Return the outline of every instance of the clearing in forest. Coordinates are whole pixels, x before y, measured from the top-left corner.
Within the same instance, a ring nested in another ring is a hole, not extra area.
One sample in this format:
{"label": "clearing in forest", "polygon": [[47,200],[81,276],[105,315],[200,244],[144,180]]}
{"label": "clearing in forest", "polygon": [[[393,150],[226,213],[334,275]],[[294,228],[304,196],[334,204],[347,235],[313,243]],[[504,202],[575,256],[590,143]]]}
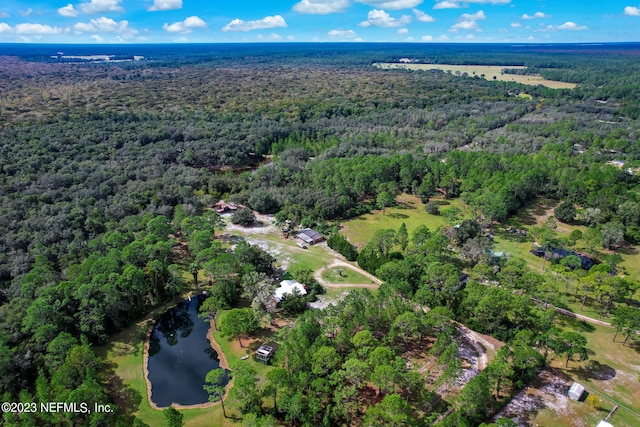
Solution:
{"label": "clearing in forest", "polygon": [[527,85],[535,86],[540,85],[554,89],[574,89],[577,85],[573,83],[554,81],[545,79],[539,75],[524,75],[508,74],[503,72],[504,69],[525,69],[528,67],[520,66],[510,66],[468,65],[432,64],[390,63],[378,63],[373,65],[382,69],[426,70],[440,70],[458,76],[466,75],[471,77],[478,76],[487,80],[509,81]]}

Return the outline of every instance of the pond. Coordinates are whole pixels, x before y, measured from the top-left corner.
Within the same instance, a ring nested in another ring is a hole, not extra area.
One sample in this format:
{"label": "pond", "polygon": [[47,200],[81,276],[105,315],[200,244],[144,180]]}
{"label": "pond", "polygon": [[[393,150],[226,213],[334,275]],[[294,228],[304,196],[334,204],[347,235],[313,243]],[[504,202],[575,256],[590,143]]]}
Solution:
{"label": "pond", "polygon": [[167,407],[174,403],[182,405],[196,405],[208,402],[208,394],[203,389],[206,374],[211,370],[219,367],[218,355],[207,338],[207,333],[209,329],[209,322],[198,317],[198,308],[205,297],[200,295],[180,303],[160,316],[153,328],[149,341],[148,378],[151,384],[151,401],[160,407]]}

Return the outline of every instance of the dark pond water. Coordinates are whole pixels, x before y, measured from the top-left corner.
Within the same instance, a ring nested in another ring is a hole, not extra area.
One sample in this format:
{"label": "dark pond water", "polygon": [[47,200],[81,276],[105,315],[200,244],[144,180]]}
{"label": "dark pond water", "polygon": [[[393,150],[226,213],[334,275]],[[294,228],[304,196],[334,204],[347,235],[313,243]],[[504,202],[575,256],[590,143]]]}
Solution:
{"label": "dark pond water", "polygon": [[208,394],[202,389],[207,372],[220,366],[217,352],[213,350],[209,341],[206,336],[209,328],[209,322],[198,318],[198,308],[205,297],[199,296],[182,302],[162,315],[156,323],[150,337],[148,368],[149,378],[151,385],[151,400],[161,407],[166,407],[174,403],[185,405],[199,404],[208,402]]}

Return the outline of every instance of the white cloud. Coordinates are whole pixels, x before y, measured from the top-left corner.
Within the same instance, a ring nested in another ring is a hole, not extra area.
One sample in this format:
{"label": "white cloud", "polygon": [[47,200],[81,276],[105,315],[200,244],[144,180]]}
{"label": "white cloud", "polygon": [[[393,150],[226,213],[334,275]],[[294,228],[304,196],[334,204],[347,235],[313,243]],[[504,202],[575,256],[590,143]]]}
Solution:
{"label": "white cloud", "polygon": [[463,5],[467,6],[470,4],[480,4],[503,5],[510,4],[512,0],[435,0],[436,2],[433,8],[437,10],[438,9],[457,9],[463,7]]}
{"label": "white cloud", "polygon": [[431,16],[420,10],[414,8],[413,11],[416,16],[416,19],[420,22],[426,22],[430,23],[435,21],[435,18]]}
{"label": "white cloud", "polygon": [[573,22],[569,21],[557,27],[558,30],[566,30],[575,31],[586,30],[589,28],[583,25],[579,25]]}
{"label": "white cloud", "polygon": [[624,15],[629,16],[640,16],[640,8],[635,7],[631,6],[626,6],[624,9]]}
{"label": "white cloud", "polygon": [[374,9],[368,13],[367,20],[360,23],[359,25],[363,27],[377,26],[378,27],[398,27],[402,26],[411,22],[411,17],[407,15],[403,15],[399,18],[395,18],[391,17],[388,13],[383,10]]}
{"label": "white cloud", "polygon": [[98,43],[102,43],[104,42],[104,38],[99,35],[95,34],[90,36],[91,39]]}
{"label": "white cloud", "polygon": [[177,10],[182,8],[183,4],[182,0],[154,0],[154,5],[148,8],[149,11],[160,11]]}
{"label": "white cloud", "polygon": [[79,6],[80,11],[87,14],[93,14],[107,12],[120,12],[125,10],[119,5],[123,0],[90,0],[89,2],[81,3]]}
{"label": "white cloud", "polygon": [[240,19],[235,19],[230,22],[221,29],[224,32],[234,31],[235,32],[245,32],[258,29],[281,28],[287,28],[287,23],[281,15],[276,15],[274,16],[268,16],[260,20],[244,21]]}
{"label": "white cloud", "polygon": [[421,41],[433,41],[433,36],[429,35],[425,35],[421,37]]}
{"label": "white cloud", "polygon": [[191,32],[193,28],[202,28],[208,26],[202,19],[197,16],[191,16],[182,21],[176,22],[170,25],[166,23],[162,27],[165,31],[175,33],[181,33],[185,34]]}
{"label": "white cloud", "polygon": [[485,20],[486,16],[482,10],[481,10],[474,14],[462,14],[458,19],[458,21],[472,21]]}
{"label": "white cloud", "polygon": [[59,34],[63,32],[63,29],[56,27],[52,27],[48,25],[28,23],[24,23],[20,24],[17,24],[14,29],[15,33],[19,34],[40,35],[48,35]]}
{"label": "white cloud", "polygon": [[334,29],[327,33],[328,36],[332,38],[347,39],[353,39],[357,38],[357,34],[352,30]]}
{"label": "white cloud", "polygon": [[18,13],[23,17],[27,17],[31,15],[33,11],[33,9],[31,8],[24,10],[19,10]]}
{"label": "white cloud", "polygon": [[443,34],[444,35],[439,36],[438,39],[440,41],[448,41],[450,40],[449,37]]}
{"label": "white cloud", "polygon": [[85,23],[80,22],[73,25],[73,30],[78,33],[92,32],[93,33],[136,33],[137,31],[128,27],[128,21],[124,20],[117,22],[110,18],[100,17],[101,18],[91,19],[89,22]]}
{"label": "white cloud", "polygon": [[78,14],[77,9],[76,11],[74,7],[71,3],[66,6],[62,7],[57,10],[59,15],[65,17],[76,17]]}
{"label": "white cloud", "polygon": [[375,7],[388,9],[393,10],[398,10],[412,8],[421,4],[424,0],[356,0],[357,2],[366,4]]}
{"label": "white cloud", "polygon": [[542,12],[538,11],[532,15],[524,14],[522,15],[521,19],[526,20],[541,19],[546,18],[550,18],[551,16],[552,15],[547,15]]}
{"label": "white cloud", "polygon": [[0,33],[9,32],[13,31],[12,30],[11,26],[3,22],[0,22]]}
{"label": "white cloud", "polygon": [[410,31],[406,28],[401,28],[397,30],[397,34],[401,35],[404,34],[408,34],[409,32]]}
{"label": "white cloud", "polygon": [[513,28],[518,28],[522,27],[522,24],[518,22],[513,22],[509,25]]}
{"label": "white cloud", "polygon": [[6,12],[2,11],[1,13],[0,11],[0,18],[8,18],[11,16]]}
{"label": "white cloud", "polygon": [[464,30],[469,31],[473,30],[480,31],[480,29],[476,21],[461,21],[457,23],[450,27],[449,31],[453,32],[457,32],[459,30]]}
{"label": "white cloud", "polygon": [[293,6],[293,10],[299,13],[306,14],[328,14],[345,11],[350,4],[350,0],[303,0]]}
{"label": "white cloud", "polygon": [[457,9],[461,7],[460,3],[454,1],[450,1],[447,0],[436,3],[433,8],[434,10],[445,9]]}

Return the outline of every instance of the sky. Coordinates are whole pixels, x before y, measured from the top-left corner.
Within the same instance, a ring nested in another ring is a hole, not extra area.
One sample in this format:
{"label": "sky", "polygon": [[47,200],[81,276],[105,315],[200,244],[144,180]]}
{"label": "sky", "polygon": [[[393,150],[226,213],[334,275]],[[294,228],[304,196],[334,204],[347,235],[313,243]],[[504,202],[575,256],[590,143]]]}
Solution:
{"label": "sky", "polygon": [[186,43],[247,42],[390,42],[573,43],[640,41],[640,0],[79,0],[71,3],[67,0],[0,0],[0,43]]}

